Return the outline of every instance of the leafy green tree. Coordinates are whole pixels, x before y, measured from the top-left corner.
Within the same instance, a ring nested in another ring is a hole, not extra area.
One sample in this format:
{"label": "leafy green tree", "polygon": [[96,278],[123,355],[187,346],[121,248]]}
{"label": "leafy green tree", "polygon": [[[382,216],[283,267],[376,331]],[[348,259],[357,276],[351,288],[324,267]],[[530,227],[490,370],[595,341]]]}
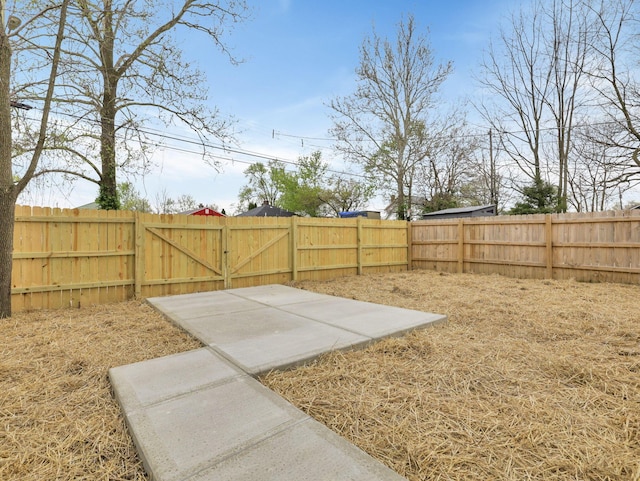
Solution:
{"label": "leafy green tree", "polygon": [[[199,205],[204,206],[199,204],[191,194],[182,194],[177,198],[175,202],[176,208],[176,212],[182,212],[192,210],[198,208]],[[212,207],[211,207],[213,210],[218,210]]]}
{"label": "leafy green tree", "polygon": [[555,213],[560,211],[558,201],[558,191],[557,187],[547,182],[539,180],[530,185],[522,189],[523,198],[507,213],[512,215],[527,214],[542,214]]}
{"label": "leafy green tree", "polygon": [[120,204],[122,210],[127,210],[147,213],[151,213],[153,210],[148,200],[141,196],[135,187],[131,182],[123,182],[118,184],[118,197]]}
{"label": "leafy green tree", "polygon": [[327,176],[329,166],[322,158],[320,150],[299,158],[295,170],[286,170],[283,163],[278,161],[270,161],[266,166],[260,162],[252,165],[244,172],[249,182],[241,190],[239,196],[240,206],[248,206],[247,211],[267,200],[271,204],[303,216],[317,217],[362,207],[373,196],[374,186],[371,182],[350,180],[338,175]]}
{"label": "leafy green tree", "polygon": [[240,190],[239,197],[240,206],[247,206],[247,210],[250,210],[252,205],[256,206],[261,205],[266,201],[271,205],[281,207],[280,202],[282,184],[281,179],[285,178],[285,168],[282,162],[275,160],[270,160],[267,165],[260,162],[253,164],[246,169],[244,173],[248,183]]}
{"label": "leafy green tree", "polygon": [[310,156],[300,157],[298,160],[297,170],[293,172],[282,171],[276,180],[280,185],[280,189],[282,193],[280,200],[281,207],[299,215],[306,215],[312,217],[317,217],[321,215],[321,209],[324,203],[320,196],[323,191],[323,181],[329,164],[322,161],[320,151],[312,153]]}
{"label": "leafy green tree", "polygon": [[430,199],[425,201],[422,212],[425,213],[433,212],[441,210],[453,208],[460,207],[460,203],[459,199],[455,195],[449,194],[436,194]]}

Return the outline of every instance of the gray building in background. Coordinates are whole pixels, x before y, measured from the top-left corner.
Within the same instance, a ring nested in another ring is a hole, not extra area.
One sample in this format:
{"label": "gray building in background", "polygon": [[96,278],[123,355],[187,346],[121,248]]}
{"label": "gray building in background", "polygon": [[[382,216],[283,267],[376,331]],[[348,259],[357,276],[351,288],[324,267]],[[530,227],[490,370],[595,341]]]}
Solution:
{"label": "gray building in background", "polygon": [[425,220],[455,218],[480,217],[493,216],[497,215],[497,209],[496,205],[485,205],[483,206],[476,206],[446,209],[425,214],[422,215],[422,219]]}

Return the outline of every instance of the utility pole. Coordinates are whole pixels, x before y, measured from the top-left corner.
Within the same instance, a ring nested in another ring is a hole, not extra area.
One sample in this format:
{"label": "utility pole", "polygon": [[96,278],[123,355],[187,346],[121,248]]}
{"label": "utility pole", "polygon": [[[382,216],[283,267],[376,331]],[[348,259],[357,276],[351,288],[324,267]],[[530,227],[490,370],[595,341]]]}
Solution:
{"label": "utility pole", "polygon": [[496,168],[494,155],[493,148],[493,139],[492,128],[489,131],[489,146],[490,168],[490,203],[497,206],[498,202],[497,184],[496,173]]}

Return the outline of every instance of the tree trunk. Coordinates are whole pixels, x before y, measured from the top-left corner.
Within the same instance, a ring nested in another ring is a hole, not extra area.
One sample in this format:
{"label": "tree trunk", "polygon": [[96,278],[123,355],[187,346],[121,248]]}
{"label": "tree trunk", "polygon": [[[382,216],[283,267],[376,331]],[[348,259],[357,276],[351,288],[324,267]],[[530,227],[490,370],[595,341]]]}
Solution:
{"label": "tree trunk", "polygon": [[[15,199],[15,189],[13,181],[12,158],[11,116],[10,81],[11,49],[5,30],[5,26],[3,22],[0,26],[0,318],[11,317],[11,284]],[[4,11],[0,17],[4,20]]]}
{"label": "tree trunk", "polygon": [[399,175],[397,185],[397,199],[396,212],[398,220],[405,220],[406,216],[406,201],[404,193],[404,186],[401,179]]}
{"label": "tree trunk", "polygon": [[55,45],[51,59],[51,67],[38,138],[32,157],[27,169],[20,180],[15,181],[13,175],[12,152],[12,133],[10,87],[12,50],[5,28],[5,22],[4,1],[0,0],[0,318],[11,317],[11,299],[13,256],[13,241],[15,221],[15,208],[17,197],[34,175],[45,141],[47,124],[60,58],[61,46],[64,34],[68,4],[71,0],[64,0],[60,6],[60,13]]}
{"label": "tree trunk", "polygon": [[102,209],[113,210],[119,209],[120,205],[117,193],[116,168],[116,136],[115,121],[116,111],[115,106],[116,94],[116,90],[115,86],[105,88],[105,92],[103,98],[103,105],[101,113],[101,156],[102,170],[100,182],[100,190],[98,203]]}
{"label": "tree trunk", "polygon": [[98,199],[98,203],[102,209],[117,210],[121,207],[117,194],[116,167],[116,130],[115,121],[117,110],[116,106],[117,94],[117,87],[119,79],[114,64],[114,57],[115,35],[113,29],[114,22],[112,1],[108,1],[104,5],[102,24],[103,28],[103,36],[100,46],[101,57],[103,64],[103,92],[102,107],[100,112],[101,122],[101,168],[100,191]]}
{"label": "tree trunk", "polygon": [[11,299],[12,277],[13,247],[13,239],[15,216],[15,195],[12,189],[8,191],[4,187],[0,193],[0,235],[0,318],[11,317]]}

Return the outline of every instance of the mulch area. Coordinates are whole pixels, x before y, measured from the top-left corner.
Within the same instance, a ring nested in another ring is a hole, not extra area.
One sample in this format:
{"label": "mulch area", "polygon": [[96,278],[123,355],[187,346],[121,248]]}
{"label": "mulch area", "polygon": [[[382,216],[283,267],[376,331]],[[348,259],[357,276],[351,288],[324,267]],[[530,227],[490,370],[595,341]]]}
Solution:
{"label": "mulch area", "polygon": [[[328,354],[310,365],[289,371],[269,373],[262,381],[308,413],[411,480],[440,479],[640,480],[640,286],[512,279],[496,276],[450,275],[427,271],[414,272],[345,278],[324,282],[300,282],[296,287],[334,295],[449,315],[449,323],[374,344],[364,350]],[[87,308],[19,313],[0,322],[0,480],[147,480],[107,379],[108,368],[197,348],[201,345],[142,302],[131,302]]]}

